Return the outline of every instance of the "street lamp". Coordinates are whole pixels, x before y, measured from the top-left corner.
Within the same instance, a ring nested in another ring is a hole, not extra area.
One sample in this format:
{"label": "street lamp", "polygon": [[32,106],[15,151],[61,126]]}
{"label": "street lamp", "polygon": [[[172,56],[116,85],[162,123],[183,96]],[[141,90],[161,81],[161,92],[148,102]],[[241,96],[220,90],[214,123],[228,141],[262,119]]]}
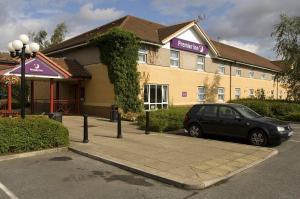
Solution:
{"label": "street lamp", "polygon": [[25,63],[26,59],[33,58],[35,57],[37,52],[38,52],[40,47],[37,43],[33,43],[29,44],[29,38],[27,35],[23,34],[19,36],[19,40],[14,40],[13,42],[9,42],[8,44],[8,48],[11,57],[16,58],[14,57],[19,57],[21,60],[21,93],[20,97],[21,107],[21,118],[25,119],[25,103],[26,99],[25,94]]}

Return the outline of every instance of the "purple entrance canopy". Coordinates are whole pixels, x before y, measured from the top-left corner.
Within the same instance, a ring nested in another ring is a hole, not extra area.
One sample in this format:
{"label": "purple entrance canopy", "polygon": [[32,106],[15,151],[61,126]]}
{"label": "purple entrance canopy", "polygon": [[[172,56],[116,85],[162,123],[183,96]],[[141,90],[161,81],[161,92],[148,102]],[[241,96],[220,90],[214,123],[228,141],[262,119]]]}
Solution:
{"label": "purple entrance canopy", "polygon": [[[35,58],[30,60],[25,63],[25,74],[31,77],[39,77],[56,78],[60,78],[61,76],[60,74],[51,68],[51,66],[50,66],[38,58],[37,57]],[[20,75],[21,73],[21,68],[19,65],[18,67],[8,73],[11,74],[16,75]]]}
{"label": "purple entrance canopy", "polygon": [[177,49],[188,51],[196,53],[198,53],[206,55],[208,53],[208,49],[206,45],[196,43],[181,39],[175,38],[174,37],[171,41],[170,46]]}

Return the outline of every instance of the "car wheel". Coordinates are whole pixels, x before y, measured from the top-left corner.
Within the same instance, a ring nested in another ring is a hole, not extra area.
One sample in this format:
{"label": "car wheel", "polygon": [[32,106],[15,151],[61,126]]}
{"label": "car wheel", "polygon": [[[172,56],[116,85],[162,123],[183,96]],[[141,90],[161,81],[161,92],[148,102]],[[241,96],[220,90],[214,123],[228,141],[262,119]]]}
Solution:
{"label": "car wheel", "polygon": [[250,134],[249,139],[251,144],[257,146],[266,146],[268,142],[268,139],[264,131],[260,129],[257,129],[253,131]]}
{"label": "car wheel", "polygon": [[193,137],[201,137],[202,135],[202,131],[199,125],[195,124],[193,124],[189,127],[189,131],[188,131],[190,136]]}

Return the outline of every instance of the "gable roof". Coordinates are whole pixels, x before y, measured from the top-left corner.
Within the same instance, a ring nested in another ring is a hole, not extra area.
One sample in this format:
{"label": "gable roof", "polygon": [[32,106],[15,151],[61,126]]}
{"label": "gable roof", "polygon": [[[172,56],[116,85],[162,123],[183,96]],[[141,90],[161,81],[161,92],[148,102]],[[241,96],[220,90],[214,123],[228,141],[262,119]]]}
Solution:
{"label": "gable roof", "polygon": [[[84,67],[75,60],[72,59],[48,57],[44,55],[45,54],[39,52],[36,57],[40,59],[44,62],[51,65],[55,71],[57,71],[61,74],[66,78],[82,78],[86,79],[87,78],[91,78],[91,76],[84,68]],[[15,70],[15,68],[19,67],[20,66],[16,66],[20,64],[17,59],[12,58],[12,64],[1,64],[1,60],[5,60],[2,58],[9,56],[9,54],[5,55],[1,54],[3,55],[0,55],[0,75],[3,75],[10,71]]]}
{"label": "gable roof", "polygon": [[212,40],[211,40],[217,49],[219,53],[219,58],[223,58],[229,60],[251,65],[258,66],[272,70],[276,71],[280,71],[282,69],[276,65],[275,65],[269,60],[263,57],[251,52],[238,48],[219,42]]}
{"label": "gable roof", "polygon": [[182,23],[169,26],[168,26],[158,29],[158,33],[160,41],[161,41],[168,37],[174,33],[180,30],[191,23],[195,21],[188,21],[183,23]]}

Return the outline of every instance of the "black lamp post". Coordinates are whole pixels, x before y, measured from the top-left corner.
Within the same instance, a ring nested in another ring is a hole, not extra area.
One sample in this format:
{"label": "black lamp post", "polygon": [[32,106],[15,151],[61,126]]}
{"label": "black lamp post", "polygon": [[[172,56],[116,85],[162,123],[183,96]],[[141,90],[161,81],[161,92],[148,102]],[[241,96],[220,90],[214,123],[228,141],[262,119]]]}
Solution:
{"label": "black lamp post", "polygon": [[23,34],[18,38],[21,40],[13,40],[15,41],[9,43],[8,45],[8,49],[10,52],[10,56],[14,58],[15,57],[19,57],[21,60],[21,89],[20,93],[21,111],[21,118],[25,118],[25,105],[26,100],[25,91],[25,63],[26,59],[32,58],[36,56],[36,54],[39,50],[39,46],[37,43],[33,43],[29,44],[29,38],[27,35]]}

